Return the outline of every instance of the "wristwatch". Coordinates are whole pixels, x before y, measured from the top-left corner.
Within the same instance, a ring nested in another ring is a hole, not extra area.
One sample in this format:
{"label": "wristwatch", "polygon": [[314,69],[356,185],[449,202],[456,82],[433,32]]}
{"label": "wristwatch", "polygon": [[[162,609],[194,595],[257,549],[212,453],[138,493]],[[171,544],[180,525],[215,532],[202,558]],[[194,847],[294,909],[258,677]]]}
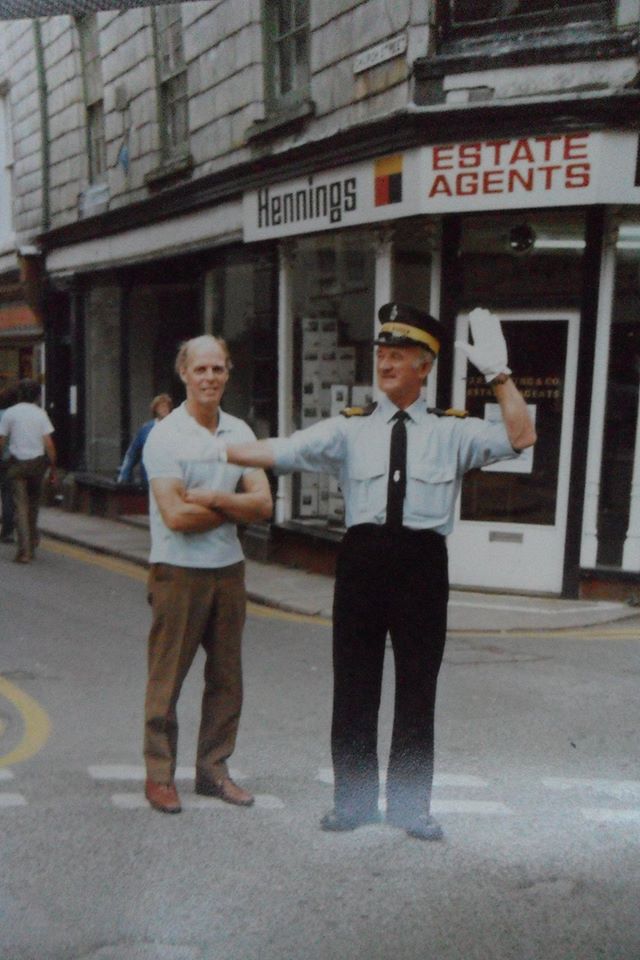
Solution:
{"label": "wristwatch", "polygon": [[494,377],[489,383],[490,386],[501,385],[505,383],[510,379],[510,374],[505,372],[501,372]]}

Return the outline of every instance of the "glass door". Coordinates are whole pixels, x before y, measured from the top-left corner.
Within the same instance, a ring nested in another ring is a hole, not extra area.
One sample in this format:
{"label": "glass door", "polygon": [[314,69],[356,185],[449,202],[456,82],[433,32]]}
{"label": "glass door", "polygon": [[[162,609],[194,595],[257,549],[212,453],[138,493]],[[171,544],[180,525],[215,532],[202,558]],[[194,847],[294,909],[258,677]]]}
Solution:
{"label": "glass door", "polygon": [[[456,526],[449,538],[450,574],[453,585],[540,592],[560,593],[562,586],[571,447],[573,429],[579,317],[576,311],[503,311],[499,313],[514,370],[514,379],[528,403],[538,432],[538,443],[515,459],[470,472],[464,479],[458,505]],[[466,408],[471,416],[499,420],[500,412],[492,390],[459,350],[455,352],[453,405]],[[467,313],[457,317],[456,339],[469,339]]]}

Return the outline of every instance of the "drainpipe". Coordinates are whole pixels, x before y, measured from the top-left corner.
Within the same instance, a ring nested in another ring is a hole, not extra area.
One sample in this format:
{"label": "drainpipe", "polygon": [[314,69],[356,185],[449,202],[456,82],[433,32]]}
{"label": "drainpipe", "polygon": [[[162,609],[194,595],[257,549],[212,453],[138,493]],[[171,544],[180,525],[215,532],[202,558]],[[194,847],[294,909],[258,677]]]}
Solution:
{"label": "drainpipe", "polygon": [[40,115],[41,143],[42,197],[42,231],[46,232],[50,227],[50,151],[49,147],[50,139],[48,104],[48,95],[41,26],[40,19],[34,19],[33,28]]}

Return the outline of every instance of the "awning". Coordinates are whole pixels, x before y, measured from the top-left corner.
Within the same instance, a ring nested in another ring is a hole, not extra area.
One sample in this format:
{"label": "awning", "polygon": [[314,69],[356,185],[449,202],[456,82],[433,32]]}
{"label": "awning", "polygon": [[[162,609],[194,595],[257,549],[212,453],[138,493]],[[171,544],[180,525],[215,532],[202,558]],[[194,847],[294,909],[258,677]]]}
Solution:
{"label": "awning", "polygon": [[43,334],[42,323],[34,311],[26,303],[17,303],[0,306],[0,339],[5,340],[9,338],[40,338]]}

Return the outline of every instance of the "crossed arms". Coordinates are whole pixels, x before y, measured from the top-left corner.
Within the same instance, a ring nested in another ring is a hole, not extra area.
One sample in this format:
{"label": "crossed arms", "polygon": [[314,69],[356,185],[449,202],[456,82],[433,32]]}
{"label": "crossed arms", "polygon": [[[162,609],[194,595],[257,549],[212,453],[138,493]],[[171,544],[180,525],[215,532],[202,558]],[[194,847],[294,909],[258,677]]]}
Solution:
{"label": "crossed arms", "polygon": [[215,529],[226,522],[243,523],[270,519],[273,507],[271,493],[266,474],[261,470],[254,470],[241,477],[241,491],[231,493],[200,488],[187,490],[182,480],[175,478],[156,478],[151,480],[151,486],[164,523],[172,532],[199,533]]}

